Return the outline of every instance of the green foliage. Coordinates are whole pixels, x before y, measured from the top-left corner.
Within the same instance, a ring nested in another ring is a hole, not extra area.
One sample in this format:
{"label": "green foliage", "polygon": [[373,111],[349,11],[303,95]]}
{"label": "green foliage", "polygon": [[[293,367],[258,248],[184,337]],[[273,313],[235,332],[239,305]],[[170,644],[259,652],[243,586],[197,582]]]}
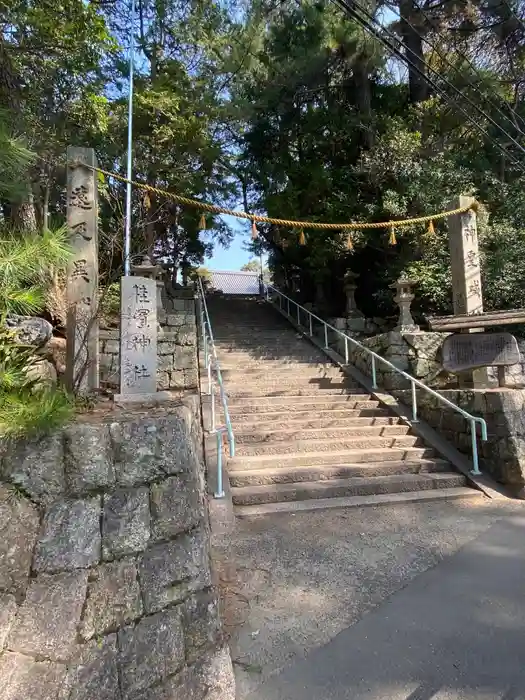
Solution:
{"label": "green foliage", "polygon": [[22,236],[11,230],[0,231],[0,314],[4,313],[35,314],[42,310],[45,302],[45,295],[53,273],[64,267],[70,254],[70,250],[67,241],[67,229],[64,227],[54,231],[44,230],[42,234],[28,233]]}
{"label": "green foliage", "polygon": [[60,389],[48,389],[35,393],[23,390],[13,391],[0,391],[0,436],[13,438],[31,435],[41,435],[53,432],[71,418],[74,409],[74,405],[69,395]]}

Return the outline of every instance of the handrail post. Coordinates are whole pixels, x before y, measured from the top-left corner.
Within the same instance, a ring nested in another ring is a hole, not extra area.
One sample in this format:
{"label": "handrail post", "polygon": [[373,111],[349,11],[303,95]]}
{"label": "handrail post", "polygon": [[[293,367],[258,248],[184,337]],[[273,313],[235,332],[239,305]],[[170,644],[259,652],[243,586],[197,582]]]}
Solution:
{"label": "handrail post", "polygon": [[471,472],[474,475],[480,475],[481,473],[479,466],[479,461],[477,443],[476,424],[475,426],[476,421],[473,417],[470,421],[471,440],[472,448],[473,468]]}
{"label": "handrail post", "polygon": [[207,368],[208,382],[208,394],[212,395],[211,394],[212,390],[212,380],[211,361],[209,357],[209,359]]}
{"label": "handrail post", "polygon": [[300,308],[299,304],[296,304],[297,308],[297,321],[299,327],[300,325]]}
{"label": "handrail post", "polygon": [[213,385],[212,384],[211,391],[211,432],[215,433],[216,427],[216,422],[215,399],[215,393]]}
{"label": "handrail post", "polygon": [[344,337],[345,351],[345,364],[348,364],[349,362],[349,361],[348,340],[346,336]]}
{"label": "handrail post", "polygon": [[313,336],[312,321],[312,316],[309,312],[309,334],[311,338]]}
{"label": "handrail post", "polygon": [[377,383],[376,368],[375,357],[376,356],[372,355],[372,368],[371,366],[372,372],[372,387],[374,390],[378,388]]}
{"label": "handrail post", "polygon": [[412,410],[412,422],[418,422],[417,413],[417,403],[416,386],[414,382],[412,380],[411,384],[411,388]]}
{"label": "handrail post", "polygon": [[287,298],[287,314],[290,318],[290,300],[291,299]]}
{"label": "handrail post", "polygon": [[327,348],[329,347],[328,342],[328,328],[326,323],[324,323],[324,332],[325,348]]}
{"label": "handrail post", "polygon": [[217,489],[214,495],[216,499],[217,498],[223,498],[225,494],[223,488],[223,476],[222,453],[222,430],[219,429],[216,434],[217,438]]}

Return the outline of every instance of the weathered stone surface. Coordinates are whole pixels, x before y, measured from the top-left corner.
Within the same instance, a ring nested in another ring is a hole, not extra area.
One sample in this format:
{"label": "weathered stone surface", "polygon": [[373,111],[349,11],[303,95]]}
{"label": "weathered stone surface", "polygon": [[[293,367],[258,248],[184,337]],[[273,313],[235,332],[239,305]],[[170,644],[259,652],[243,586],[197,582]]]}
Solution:
{"label": "weathered stone surface", "polygon": [[183,600],[189,592],[195,592],[211,585],[211,578],[208,552],[204,532],[198,530],[189,535],[182,535],[174,541],[149,548],[142,556],[139,563],[139,574],[146,612],[155,612],[170,604]]}
{"label": "weathered stone surface", "polygon": [[49,341],[52,336],[53,329],[51,324],[45,319],[38,317],[11,315],[6,319],[6,325],[15,332],[17,342],[24,345],[30,345],[39,348],[43,346]]}
{"label": "weathered stone surface", "polygon": [[65,338],[56,336],[50,338],[46,345],[37,353],[50,360],[54,365],[58,374],[64,374],[66,367],[66,342]]}
{"label": "weathered stone surface", "polygon": [[196,366],[196,352],[194,347],[188,346],[180,346],[174,355],[174,361],[173,368],[177,370],[186,369],[190,369]]}
{"label": "weathered stone surface", "polygon": [[65,491],[64,460],[64,454],[62,437],[59,433],[39,439],[25,439],[12,444],[6,452],[2,460],[2,474],[4,478],[22,489],[36,502],[45,504],[51,502]]}
{"label": "weathered stone surface", "polygon": [[91,574],[88,589],[88,594],[80,630],[83,638],[88,640],[97,635],[101,635],[116,630],[121,626],[138,618],[142,613],[142,605],[136,567],[133,560],[123,560],[102,565],[96,568]]}
{"label": "weathered stone surface", "polygon": [[214,591],[207,591],[197,593],[186,600],[183,604],[183,623],[185,639],[186,657],[190,663],[199,658],[204,650],[217,646],[221,639],[221,630],[216,595]]}
{"label": "weathered stone surface", "polygon": [[116,635],[109,635],[100,642],[94,641],[81,647],[79,658],[75,660],[75,664],[69,667],[62,692],[60,700],[122,700],[118,680],[116,640]]}
{"label": "weathered stone surface", "polygon": [[0,591],[10,592],[18,596],[23,594],[28,584],[33,549],[39,530],[39,516],[37,508],[22,496],[13,493],[12,489],[0,484]]}
{"label": "weathered stone surface", "polygon": [[177,607],[142,619],[135,627],[126,627],[118,632],[119,651],[119,658],[121,670],[121,686],[125,697],[131,697],[174,674],[183,666],[185,657],[183,632],[181,618],[181,612]]}
{"label": "weathered stone surface", "polygon": [[7,637],[11,629],[17,609],[16,601],[13,595],[6,594],[0,596],[0,653],[3,651]]}
{"label": "weathered stone surface", "polygon": [[181,699],[188,700],[235,700],[235,681],[230,654],[227,648],[222,649],[208,653],[192,666],[186,668],[179,674],[137,698],[137,700],[177,700]]}
{"label": "weathered stone surface", "polygon": [[150,538],[149,492],[146,487],[131,489],[119,489],[106,499],[104,506],[102,531],[103,535],[103,558],[107,560],[124,556],[144,550]]}
{"label": "weathered stone surface", "polygon": [[173,476],[160,483],[152,485],[151,494],[152,537],[157,540],[169,539],[197,525],[204,515],[204,507],[198,490],[198,486],[195,475]]}
{"label": "weathered stone surface", "polygon": [[2,681],[2,689],[0,697],[4,700],[56,700],[66,672],[66,666],[46,661],[38,662],[31,658],[20,654],[6,652],[0,659],[0,677]]}
{"label": "weathered stone surface", "polygon": [[56,386],[58,379],[56,368],[51,362],[45,359],[42,359],[31,365],[27,370],[26,375],[28,379],[35,382],[37,387],[51,387]]}
{"label": "weathered stone surface", "polygon": [[186,370],[175,370],[170,373],[170,388],[175,389],[182,389],[186,388],[186,381],[185,374]]}
{"label": "weathered stone surface", "polygon": [[158,359],[158,369],[159,373],[167,372],[173,369],[174,364],[174,360],[173,355],[161,355]]}
{"label": "weathered stone surface", "polygon": [[99,496],[91,499],[81,500],[63,500],[55,502],[46,513],[44,520],[42,534],[37,544],[33,565],[35,570],[39,572],[51,572],[89,567],[100,560],[101,545],[100,524],[101,501]]}
{"label": "weathered stone surface", "polygon": [[166,371],[157,371],[157,386],[158,390],[168,390],[171,386],[170,376],[170,372]]}
{"label": "weathered stone surface", "polygon": [[517,343],[516,338],[509,333],[482,333],[464,334],[459,333],[449,335],[444,342],[442,349],[444,367],[447,371],[458,372],[484,366],[496,366],[513,365],[520,361],[520,354]]}
{"label": "weathered stone surface", "polygon": [[9,650],[59,661],[66,661],[74,654],[77,630],[86,595],[88,571],[78,571],[73,573],[65,573],[54,575],[42,574],[30,584],[25,601],[20,608],[7,641]]}
{"label": "weathered stone surface", "polygon": [[116,455],[116,468],[117,483],[123,486],[131,486],[155,480],[164,475],[175,474],[195,468],[195,449],[189,437],[189,431],[192,419],[188,409],[181,407],[164,418],[150,418],[146,417],[112,424],[111,429]]}
{"label": "weathered stone surface", "polygon": [[65,432],[65,464],[67,487],[73,495],[81,495],[87,491],[111,487],[115,481],[109,426],[102,424],[75,423],[67,428]]}

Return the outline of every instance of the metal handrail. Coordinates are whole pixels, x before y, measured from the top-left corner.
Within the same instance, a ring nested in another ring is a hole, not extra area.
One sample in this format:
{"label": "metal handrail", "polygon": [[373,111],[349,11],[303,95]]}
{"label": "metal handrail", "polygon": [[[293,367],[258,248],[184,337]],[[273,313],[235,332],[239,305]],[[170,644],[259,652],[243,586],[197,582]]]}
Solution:
{"label": "metal handrail", "polygon": [[398,374],[404,377],[410,382],[412,406],[412,422],[418,422],[417,411],[416,385],[443,403],[462,415],[469,421],[471,437],[473,468],[470,472],[474,475],[480,475],[476,428],[476,423],[480,423],[481,431],[481,437],[482,441],[487,441],[487,428],[486,421],[482,418],[469,413],[423,383],[397,367],[387,360],[325,321],[271,285],[266,285],[265,290],[266,301],[270,302],[269,290],[279,296],[279,308],[283,311],[283,300],[286,300],[287,314],[291,320],[290,304],[294,304],[297,309],[297,324],[301,326],[299,313],[303,312],[309,316],[308,330],[309,336],[313,338],[313,328],[312,319],[316,320],[324,326],[324,347],[329,349],[328,336],[329,328],[344,339],[345,347],[345,363],[349,364],[349,343],[365,351],[372,359],[372,388],[377,390],[376,362],[379,361]]}
{"label": "metal handrail", "polygon": [[[217,435],[217,490],[214,495],[218,498],[224,498],[223,479],[222,436],[226,433],[229,447],[229,454],[232,459],[235,455],[235,439],[230,417],[226,395],[219,363],[216,352],[214,338],[201,277],[197,275],[197,281],[196,285],[199,310],[199,318],[208,383],[208,393],[211,398],[211,433]],[[216,426],[215,396],[214,375],[219,389],[220,400],[222,405],[225,425]]]}

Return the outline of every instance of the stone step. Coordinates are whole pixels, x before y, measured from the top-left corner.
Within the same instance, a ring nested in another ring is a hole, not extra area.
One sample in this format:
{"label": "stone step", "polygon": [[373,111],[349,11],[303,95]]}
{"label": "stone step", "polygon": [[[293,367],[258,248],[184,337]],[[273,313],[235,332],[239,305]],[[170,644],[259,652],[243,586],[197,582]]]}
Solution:
{"label": "stone step", "polygon": [[225,359],[218,355],[220,366],[225,376],[232,376],[236,374],[240,375],[244,373],[251,377],[259,375],[267,376],[268,373],[283,374],[310,374],[313,376],[322,376],[335,374],[337,376],[341,376],[341,370],[332,364],[327,364],[319,362],[305,362],[297,363],[291,362],[285,363],[279,360],[252,360],[240,359],[236,362],[232,362],[228,359]]}
{"label": "stone step", "polygon": [[303,396],[307,402],[312,398],[319,396],[327,397],[332,396],[353,397],[353,400],[357,400],[355,397],[369,396],[364,389],[352,386],[336,388],[312,388],[309,384],[303,387],[294,385],[288,387],[267,386],[251,387],[248,382],[245,388],[233,388],[225,386],[227,396],[234,399],[248,398],[258,402],[258,399],[286,397],[295,398],[300,401]]}
{"label": "stone step", "polygon": [[398,474],[438,473],[450,471],[452,467],[448,461],[436,458],[437,459],[424,459],[416,461],[399,461],[338,465],[299,466],[295,467],[277,468],[270,467],[263,469],[242,470],[244,469],[229,470],[228,474],[231,486],[240,487],[255,485],[263,485],[306,482],[359,477],[379,477]]}
{"label": "stone step", "polygon": [[293,364],[282,367],[278,364],[271,366],[264,366],[256,365],[252,367],[248,367],[240,365],[234,367],[221,363],[219,358],[220,365],[224,380],[230,383],[239,381],[260,383],[262,381],[290,381],[296,379],[303,381],[308,381],[317,382],[325,380],[334,381],[348,381],[349,378],[337,367],[333,365],[322,367],[317,367],[310,365],[302,365],[296,368]]}
{"label": "stone step", "polygon": [[312,499],[301,501],[283,502],[249,506],[239,506],[234,508],[235,515],[240,518],[250,518],[264,516],[274,516],[278,514],[317,511],[338,508],[390,506],[445,500],[464,499],[474,499],[479,500],[484,498],[484,494],[480,491],[467,487],[459,487],[455,488],[447,488],[378,495]]}
{"label": "stone step", "polygon": [[424,491],[432,489],[465,487],[466,480],[463,475],[451,472],[427,474],[406,474],[377,477],[357,477],[345,479],[336,479],[327,481],[275,484],[270,487],[266,485],[260,485],[241,487],[231,487],[233,504],[237,506],[257,505],[261,504],[324,498],[335,498],[397,493],[416,491]]}
{"label": "stone step", "polygon": [[294,466],[341,465],[368,462],[399,461],[403,460],[414,461],[421,459],[427,459],[435,457],[434,451],[430,448],[422,447],[403,447],[373,448],[369,447],[365,449],[342,449],[330,451],[302,452],[273,454],[237,455],[232,459],[228,459],[228,470],[237,470],[262,469],[268,467],[276,468]]}
{"label": "stone step", "polygon": [[420,446],[422,442],[418,436],[411,435],[397,436],[379,436],[353,437],[344,434],[337,438],[301,440],[279,441],[268,443],[263,442],[237,445],[236,452],[237,457],[260,455],[285,455],[290,454],[326,452],[349,450],[359,450],[389,448],[407,448]]}
{"label": "stone step", "polygon": [[265,367],[269,362],[271,366],[279,366],[285,368],[303,365],[310,366],[317,366],[326,364],[325,358],[319,353],[309,352],[299,353],[289,356],[281,354],[275,348],[267,349],[260,348],[257,354],[235,350],[230,351],[217,347],[217,356],[221,364],[230,364],[236,366],[250,366],[257,367],[260,363]]}
{"label": "stone step", "polygon": [[373,399],[368,395],[357,398],[353,395],[340,395],[317,396],[311,397],[281,396],[273,396],[259,397],[255,400],[251,397],[239,397],[231,399],[228,403],[229,410],[231,415],[240,415],[257,414],[271,412],[285,412],[289,415],[294,414],[298,411],[345,410],[376,410],[379,406],[379,401]]}
{"label": "stone step", "polygon": [[345,427],[349,429],[370,426],[384,426],[401,424],[401,419],[389,415],[387,410],[384,415],[374,415],[380,408],[370,412],[371,416],[361,415],[367,411],[336,411],[298,412],[304,416],[299,419],[295,411],[291,420],[289,413],[279,413],[257,414],[260,420],[254,420],[251,414],[235,417],[235,427],[236,433],[240,431],[245,432],[253,431],[254,432],[280,430],[300,430],[324,428],[329,429],[341,427]]}
{"label": "stone step", "polygon": [[291,441],[303,441],[323,439],[324,440],[331,439],[335,441],[359,437],[394,437],[407,435],[411,428],[405,424],[392,425],[327,427],[301,428],[285,426],[280,429],[270,430],[255,430],[249,431],[244,427],[235,431],[236,445],[264,444]]}

